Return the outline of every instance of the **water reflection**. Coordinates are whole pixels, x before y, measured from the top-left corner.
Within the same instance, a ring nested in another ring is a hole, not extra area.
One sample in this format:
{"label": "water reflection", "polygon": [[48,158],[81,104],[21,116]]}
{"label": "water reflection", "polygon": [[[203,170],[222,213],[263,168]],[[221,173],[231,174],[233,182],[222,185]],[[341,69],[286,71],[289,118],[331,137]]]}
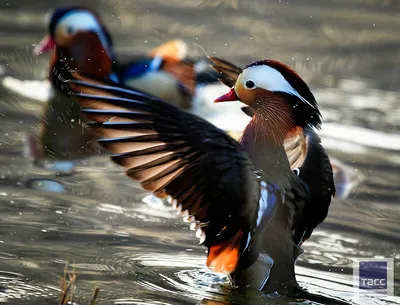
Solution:
{"label": "water reflection", "polygon": [[3,303],[11,304],[15,301],[19,300],[23,300],[35,302],[39,301],[43,299],[56,296],[58,292],[58,288],[54,287],[39,287],[35,285],[28,284],[26,277],[21,274],[10,272],[0,270],[0,302]]}
{"label": "water reflection", "polygon": [[31,179],[26,182],[26,187],[46,192],[54,192],[59,193],[64,192],[66,191],[63,185],[60,183],[56,181],[49,179]]}

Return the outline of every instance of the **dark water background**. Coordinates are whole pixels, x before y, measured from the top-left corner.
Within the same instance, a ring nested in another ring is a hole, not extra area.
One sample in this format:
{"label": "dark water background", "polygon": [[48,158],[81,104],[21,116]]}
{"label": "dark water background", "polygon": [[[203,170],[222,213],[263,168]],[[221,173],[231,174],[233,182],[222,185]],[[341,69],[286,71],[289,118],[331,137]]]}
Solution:
{"label": "dark water background", "polygon": [[[141,200],[146,194],[104,157],[82,160],[72,175],[58,175],[52,170],[33,165],[22,155],[24,134],[38,131],[39,118],[43,103],[28,96],[40,93],[44,84],[33,87],[18,85],[24,92],[23,96],[10,89],[10,77],[15,80],[44,80],[48,58],[32,56],[32,45],[38,42],[44,34],[43,18],[46,12],[57,5],[84,4],[98,11],[113,34],[117,52],[123,54],[142,53],[169,39],[181,38],[188,43],[190,56],[215,55],[242,65],[254,59],[271,58],[280,60],[294,67],[311,86],[320,105],[324,118],[322,139],[330,154],[348,166],[358,184],[347,199],[333,200],[328,217],[304,246],[306,252],[299,261],[297,271],[299,283],[311,292],[356,304],[373,304],[400,303],[399,298],[383,299],[352,300],[352,258],[395,257],[395,294],[400,295],[400,135],[400,88],[400,2],[367,0],[273,1],[252,0],[202,1],[189,0],[141,1],[106,0],[101,1],[0,0],[0,72],[3,76],[0,95],[0,301],[9,304],[57,304],[59,277],[66,261],[74,263],[78,278],[77,298],[85,298],[96,285],[101,288],[99,304],[220,304],[235,298],[229,290],[219,285],[225,280],[205,270],[205,249],[198,245],[194,235],[170,207],[157,203],[145,203]],[[260,304],[284,304],[301,301],[280,299],[276,300],[259,300]],[[47,192],[46,188],[53,181],[59,181],[60,192]],[[235,303],[246,304],[240,297]]]}

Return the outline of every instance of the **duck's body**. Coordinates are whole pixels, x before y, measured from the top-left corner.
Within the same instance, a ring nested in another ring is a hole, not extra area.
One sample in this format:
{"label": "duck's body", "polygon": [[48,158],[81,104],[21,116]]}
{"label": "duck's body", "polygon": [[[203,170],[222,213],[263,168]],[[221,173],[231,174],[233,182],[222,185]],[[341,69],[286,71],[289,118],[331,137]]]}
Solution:
{"label": "duck's body", "polygon": [[[249,259],[246,255],[242,255],[243,264],[239,263],[239,266],[230,277],[233,283],[239,287],[249,287],[250,283],[252,287],[262,291],[286,293],[292,293],[297,287],[294,271],[294,263],[298,255],[293,239],[291,228],[295,218],[293,214],[295,210],[302,212],[308,199],[305,187],[292,172],[283,146],[273,144],[261,138],[256,140],[257,131],[249,127],[245,131],[246,138],[242,138],[239,142],[249,154],[255,167],[265,174],[261,186],[261,195],[259,200],[266,202],[265,208],[269,210],[270,218],[265,217],[260,227],[264,228],[258,233],[257,253],[262,254],[256,259]],[[270,276],[253,276],[257,269],[268,271]],[[260,150],[266,154],[259,154]],[[272,260],[272,266],[268,266]],[[260,202],[260,209],[263,204]],[[253,120],[257,120],[256,116]]]}
{"label": "duck's body", "polygon": [[[245,103],[256,113],[238,143],[223,132],[202,119],[145,94],[82,76],[78,73],[71,74],[62,63],[57,65],[52,78],[55,84],[85,108],[82,113],[85,120],[92,122],[90,126],[103,137],[99,143],[114,154],[112,158],[115,162],[127,168],[127,174],[160,198],[170,197],[171,201],[187,218],[208,250],[207,265],[215,271],[227,273],[234,284],[246,289],[253,289],[269,292],[292,293],[298,288],[294,270],[295,262],[301,250],[299,246],[322,219],[313,217],[314,209],[321,204],[327,212],[330,203],[317,203],[320,198],[316,188],[321,187],[332,198],[334,191],[331,168],[325,157],[312,156],[308,152],[300,170],[302,176],[292,170],[284,147],[285,139],[302,133],[305,129],[319,126],[321,122],[317,104],[308,87],[296,73],[281,63],[270,61],[260,61],[246,67],[240,74],[230,92],[216,100],[216,102],[239,100]],[[321,182],[309,178],[307,172],[310,166],[314,168],[313,173],[328,180]],[[314,153],[324,155],[323,149]]]}
{"label": "duck's body", "polygon": [[[81,158],[100,154],[101,150],[96,142],[97,136],[91,129],[84,126],[79,116],[80,106],[72,102],[70,98],[61,93],[58,89],[54,87],[51,98],[44,106],[38,138],[30,136],[28,156],[34,160],[37,161],[47,157],[56,160],[76,160]],[[109,78],[112,74],[112,60],[108,55],[97,35],[92,32],[80,32],[70,38],[67,47],[63,47],[57,46],[50,59],[50,73],[56,63],[62,58],[74,59],[71,62],[71,67],[87,75],[104,78]]]}
{"label": "duck's body", "polygon": [[194,63],[188,60],[181,59],[179,60],[168,57],[164,58],[160,56],[153,57],[143,56],[127,64],[118,66],[114,66],[114,75],[120,83],[131,88],[135,88],[176,105],[186,109],[190,108],[193,97],[195,93],[196,81],[196,77],[194,67]]}

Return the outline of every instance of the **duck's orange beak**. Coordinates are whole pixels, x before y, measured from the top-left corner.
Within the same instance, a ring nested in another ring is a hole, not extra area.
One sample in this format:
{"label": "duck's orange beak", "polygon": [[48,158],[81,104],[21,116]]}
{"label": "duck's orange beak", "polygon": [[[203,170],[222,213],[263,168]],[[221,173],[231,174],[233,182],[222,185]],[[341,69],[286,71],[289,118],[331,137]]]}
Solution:
{"label": "duck's orange beak", "polygon": [[239,99],[234,89],[235,88],[231,88],[229,92],[225,94],[214,100],[214,103],[224,102],[233,101],[238,101]]}
{"label": "duck's orange beak", "polygon": [[42,53],[46,53],[55,49],[56,44],[53,38],[49,36],[46,36],[35,46],[34,51],[35,54],[38,55]]}

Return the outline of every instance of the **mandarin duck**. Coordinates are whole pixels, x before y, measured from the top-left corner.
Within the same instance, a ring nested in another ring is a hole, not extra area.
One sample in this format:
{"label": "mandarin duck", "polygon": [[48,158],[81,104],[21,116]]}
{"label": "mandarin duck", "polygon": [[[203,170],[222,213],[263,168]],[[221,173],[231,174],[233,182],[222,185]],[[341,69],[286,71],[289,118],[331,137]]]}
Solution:
{"label": "mandarin duck", "polygon": [[68,60],[56,63],[51,78],[54,84],[82,107],[81,116],[94,131],[100,135],[99,144],[112,154],[112,160],[125,168],[128,176],[139,182],[144,189],[152,192],[160,198],[167,198],[190,223],[201,243],[208,249],[207,266],[216,272],[225,272],[235,286],[245,289],[291,294],[298,289],[294,267],[301,250],[300,246],[327,214],[331,198],[336,193],[329,159],[316,136],[309,139],[311,153],[307,153],[298,171],[293,171],[284,147],[285,139],[301,134],[304,130],[320,127],[321,117],[316,100],[307,85],[295,72],[285,65],[276,61],[266,60],[254,62],[241,71],[230,91],[214,102],[241,101],[251,108],[254,114],[238,142],[206,120],[153,96],[122,86],[117,86],[105,79],[88,77],[76,71]]}
{"label": "mandarin duck", "polygon": [[[49,158],[64,162],[69,161],[73,162],[68,166],[72,169],[77,159],[100,154],[102,152],[96,144],[96,134],[90,129],[85,127],[82,123],[79,116],[80,106],[73,102],[56,88],[54,88],[51,98],[44,106],[43,112],[41,116],[40,128],[38,137],[30,135],[26,138],[24,154],[36,163],[38,163]],[[50,61],[50,65],[53,69],[55,64],[60,58],[60,56],[72,59],[73,67],[88,75],[104,78],[109,77],[112,72],[112,61],[102,44],[97,34],[92,32],[79,32],[70,39],[68,48],[57,46],[56,49]],[[99,50],[99,52],[93,52],[93,50]]]}
{"label": "mandarin duck", "polygon": [[[73,58],[75,67],[84,74],[99,77],[106,77],[117,83],[126,85],[144,91],[184,108],[188,107],[194,92],[195,80],[193,62],[185,61],[186,45],[180,40],[171,41],[154,49],[147,56],[139,56],[132,62],[123,66],[117,61],[113,50],[113,42],[111,36],[98,15],[92,10],[82,7],[57,8],[51,13],[48,23],[49,34],[35,47],[35,54],[51,51],[51,57],[49,67],[50,74],[55,64],[61,57]],[[79,107],[58,94],[53,94],[53,98],[46,104],[42,120],[40,134],[38,139],[31,135],[27,137],[25,145],[25,155],[36,161],[46,157],[50,157],[58,160],[79,158],[99,154],[99,149],[93,144],[94,134],[88,129],[84,129],[79,119]],[[201,72],[198,76],[201,80]]]}
{"label": "mandarin duck", "polygon": [[[54,50],[56,46],[66,49],[70,46],[71,38],[80,32],[91,32],[97,34],[104,50],[111,60],[113,65],[112,73],[109,77],[116,82],[144,91],[169,102],[177,104],[181,107],[189,107],[192,98],[195,92],[196,78],[200,81],[203,79],[202,73],[196,74],[194,61],[186,59],[187,47],[183,41],[179,40],[172,40],[152,50],[146,55],[140,55],[133,56],[133,60],[127,63],[121,64],[113,49],[113,41],[110,34],[99,15],[89,8],[77,6],[79,7],[61,7],[56,9],[49,14],[48,29],[48,33],[35,48],[35,53],[38,54]],[[52,52],[53,58],[58,56],[57,51]],[[92,48],[92,55],[100,51]]]}

